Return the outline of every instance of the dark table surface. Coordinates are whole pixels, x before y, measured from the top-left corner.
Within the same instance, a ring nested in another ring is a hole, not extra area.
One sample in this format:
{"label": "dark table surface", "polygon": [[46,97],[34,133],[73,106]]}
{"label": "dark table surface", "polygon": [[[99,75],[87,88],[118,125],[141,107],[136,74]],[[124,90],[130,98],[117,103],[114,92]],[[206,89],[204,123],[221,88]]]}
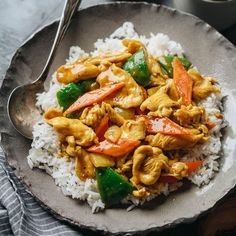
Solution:
{"label": "dark table surface", "polygon": [[[1,84],[12,57],[17,48],[36,30],[49,23],[60,16],[64,2],[64,0],[1,0],[0,3],[0,74],[0,84]],[[165,230],[165,231],[157,235],[189,235],[199,235],[199,225],[205,218],[203,217],[191,224],[183,224],[174,229]],[[236,46],[236,24],[221,32],[228,39]],[[81,5],[81,9],[93,5],[100,4],[106,2],[114,2],[111,0],[84,0]],[[172,6],[172,0],[154,0],[148,2],[153,2]],[[96,235],[98,234],[87,231],[84,234]],[[223,235],[236,235],[235,231]],[[0,154],[2,151],[0,148]]]}

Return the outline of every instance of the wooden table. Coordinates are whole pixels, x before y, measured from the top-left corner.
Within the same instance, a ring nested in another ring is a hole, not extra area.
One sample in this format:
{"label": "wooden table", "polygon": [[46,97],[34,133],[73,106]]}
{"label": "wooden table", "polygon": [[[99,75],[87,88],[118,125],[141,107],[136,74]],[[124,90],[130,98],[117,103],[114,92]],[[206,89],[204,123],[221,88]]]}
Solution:
{"label": "wooden table", "polygon": [[[1,19],[0,24],[0,86],[4,76],[7,68],[14,53],[19,46],[35,31],[41,27],[49,23],[60,16],[64,4],[64,0],[0,0],[0,15]],[[191,224],[185,225],[181,225],[174,229],[170,229],[165,231],[157,235],[169,235],[167,236],[176,235],[182,235],[180,236],[189,235],[198,235],[199,224],[199,220]],[[224,35],[236,45],[236,24],[228,29],[222,32]],[[81,5],[81,8],[84,8],[93,5],[106,2],[112,2],[112,0],[84,0]],[[154,0],[148,2],[154,2],[164,4],[171,6],[171,0]],[[236,235],[236,232],[234,231],[232,235]],[[97,235],[96,233],[91,233],[88,234]],[[0,154],[2,151],[0,148]]]}

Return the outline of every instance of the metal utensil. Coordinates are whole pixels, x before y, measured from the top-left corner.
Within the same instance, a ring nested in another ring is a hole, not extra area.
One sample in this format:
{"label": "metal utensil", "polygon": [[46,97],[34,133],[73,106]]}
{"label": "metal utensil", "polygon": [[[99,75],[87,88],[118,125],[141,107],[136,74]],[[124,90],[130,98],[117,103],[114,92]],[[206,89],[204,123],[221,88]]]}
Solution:
{"label": "metal utensil", "polygon": [[8,100],[7,108],[8,116],[14,127],[18,132],[28,139],[32,139],[33,126],[38,119],[40,115],[40,110],[36,106],[36,94],[44,90],[44,83],[47,77],[58,47],[64,36],[71,21],[72,17],[78,8],[82,0],[66,0],[60,20],[54,42],[49,55],[45,66],[39,77],[34,81],[32,83],[16,87],[11,93]]}

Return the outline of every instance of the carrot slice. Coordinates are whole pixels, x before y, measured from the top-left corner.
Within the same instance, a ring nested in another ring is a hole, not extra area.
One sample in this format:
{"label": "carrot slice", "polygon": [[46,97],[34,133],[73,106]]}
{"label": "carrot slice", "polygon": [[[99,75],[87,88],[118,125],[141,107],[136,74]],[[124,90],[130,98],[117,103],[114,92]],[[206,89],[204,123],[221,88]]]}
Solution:
{"label": "carrot slice", "polygon": [[104,136],[105,133],[108,128],[109,124],[109,118],[107,115],[103,117],[100,124],[99,125],[96,129],[95,132],[97,136],[99,139],[99,140],[103,141],[105,139]]}
{"label": "carrot slice", "polygon": [[79,110],[84,107],[89,106],[95,103],[98,103],[102,101],[113,93],[125,86],[125,83],[121,82],[123,83],[119,83],[111,85],[106,86],[102,88],[91,91],[86,93],[82,96],[77,99],[64,113],[64,115],[66,115],[77,110]]}
{"label": "carrot slice", "polygon": [[140,144],[140,141],[131,140],[120,138],[117,143],[113,143],[107,140],[105,140],[96,145],[93,146],[86,150],[89,152],[97,153],[102,154],[108,155],[114,157],[119,157],[124,155],[131,151]]}
{"label": "carrot slice", "polygon": [[[185,163],[188,167],[188,174],[191,174],[196,171],[196,169],[202,165],[203,161],[201,160],[193,162],[185,162]],[[158,182],[165,183],[173,183],[178,181],[178,179],[176,177],[172,176],[160,176],[160,179],[159,177]]]}
{"label": "carrot slice", "polygon": [[200,161],[188,162],[184,163],[188,166],[188,174],[190,174],[196,171],[196,169],[202,165],[203,161],[204,160],[198,160]]}
{"label": "carrot slice", "polygon": [[143,117],[145,120],[146,127],[147,133],[153,134],[160,133],[168,135],[190,135],[190,133],[184,128],[179,125],[168,118],[167,117],[161,118],[157,117],[153,117],[146,115],[141,115],[136,117]]}
{"label": "carrot slice", "polygon": [[213,129],[216,125],[215,123],[210,122],[206,124],[206,125],[208,129],[209,130]]}
{"label": "carrot slice", "polygon": [[182,64],[177,57],[175,57],[173,63],[173,70],[174,68],[173,76],[174,82],[180,97],[182,97],[183,101],[183,104],[188,105],[190,105],[192,101],[192,95],[193,81],[192,79],[187,72]]}

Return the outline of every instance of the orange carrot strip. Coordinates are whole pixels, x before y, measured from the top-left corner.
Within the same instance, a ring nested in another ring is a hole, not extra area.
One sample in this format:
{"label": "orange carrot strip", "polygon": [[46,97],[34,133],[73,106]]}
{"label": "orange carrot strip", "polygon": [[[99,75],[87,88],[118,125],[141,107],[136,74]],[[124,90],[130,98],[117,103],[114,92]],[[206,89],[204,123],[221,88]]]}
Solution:
{"label": "orange carrot strip", "polygon": [[89,152],[97,153],[102,154],[108,155],[114,157],[119,157],[124,155],[131,151],[140,144],[140,141],[131,140],[120,138],[117,143],[113,143],[107,140],[105,140],[96,145],[93,146],[86,150]]}
{"label": "orange carrot strip", "polygon": [[188,105],[190,105],[192,101],[192,95],[193,81],[192,79],[187,72],[182,64],[177,57],[175,57],[173,63],[173,77],[175,85],[180,96],[183,100],[183,104]]}
{"label": "orange carrot strip", "polygon": [[86,93],[82,96],[77,99],[64,113],[64,115],[66,115],[77,110],[79,110],[84,107],[89,106],[95,103],[98,103],[102,101],[107,97],[110,95],[123,87],[124,87],[125,83],[121,82],[123,83],[119,83],[111,85],[106,86],[102,88],[91,91]]}
{"label": "orange carrot strip", "polygon": [[210,122],[206,124],[206,125],[208,129],[209,130],[213,129],[216,125],[215,123]]}
{"label": "orange carrot strip", "polygon": [[153,134],[160,133],[170,135],[190,135],[190,133],[184,128],[179,125],[168,118],[167,117],[161,118],[157,117],[153,117],[145,115],[141,115],[136,117],[143,117],[145,120],[146,127],[147,133]]}
{"label": "orange carrot strip", "polygon": [[103,141],[105,139],[104,136],[105,133],[109,126],[109,118],[106,114],[102,119],[100,124],[99,125],[96,129],[95,132],[97,136],[99,139],[99,140]]}
{"label": "orange carrot strip", "polygon": [[214,116],[218,119],[223,119],[223,115],[219,114],[221,113],[216,112],[215,114],[214,112]]}
{"label": "orange carrot strip", "polygon": [[190,174],[196,171],[196,169],[202,165],[203,161],[204,160],[200,160],[198,161],[190,162],[186,162],[186,164],[188,167],[188,174]]}

